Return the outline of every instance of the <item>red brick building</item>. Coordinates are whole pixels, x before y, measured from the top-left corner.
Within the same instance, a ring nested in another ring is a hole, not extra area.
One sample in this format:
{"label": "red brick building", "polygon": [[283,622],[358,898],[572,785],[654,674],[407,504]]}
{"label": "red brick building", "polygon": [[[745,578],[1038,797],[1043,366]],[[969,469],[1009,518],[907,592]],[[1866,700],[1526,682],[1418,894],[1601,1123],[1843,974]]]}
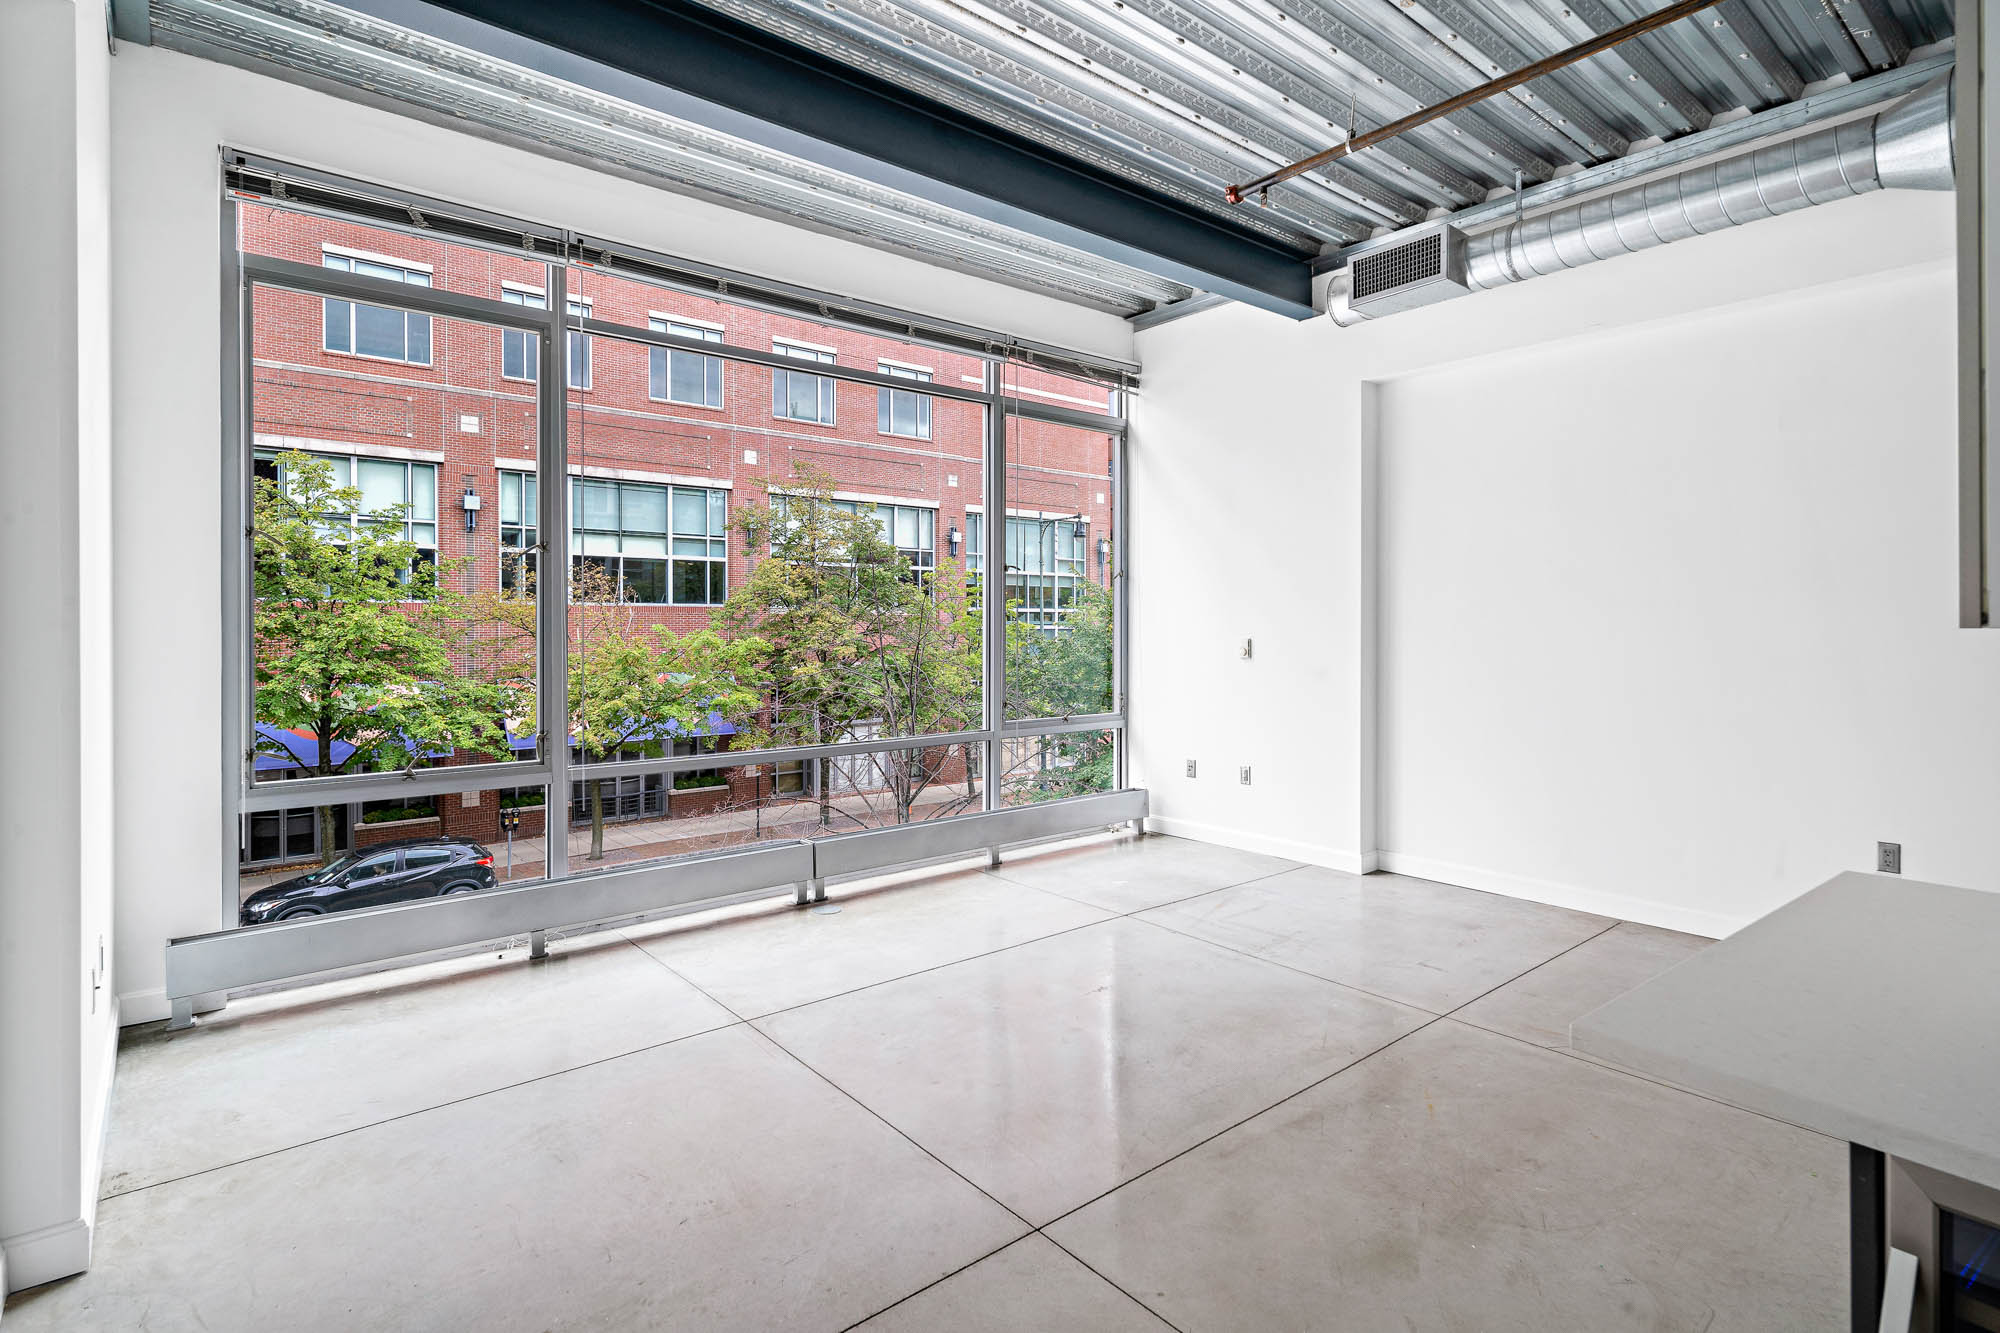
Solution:
{"label": "red brick building", "polygon": [[[622,582],[632,617],[683,632],[701,628],[755,561],[732,520],[743,506],[767,504],[765,484],[781,488],[804,466],[831,476],[837,499],[869,513],[918,570],[953,562],[981,574],[984,405],[927,395],[924,382],[980,388],[985,365],[975,358],[571,266],[566,275],[571,312],[615,324],[781,354],[799,361],[795,371],[577,332],[568,334],[566,386],[572,559],[598,563]],[[536,540],[537,345],[531,333],[270,289],[257,289],[253,316],[252,421],[259,470],[275,469],[277,454],[294,449],[333,461],[338,481],[362,490],[364,511],[408,505],[408,538],[443,561],[464,560],[464,590],[497,589]],[[1036,623],[1058,625],[1078,585],[1106,581],[1112,520],[1111,438],[1101,432],[1017,419],[1009,430],[1006,555],[1009,596]],[[244,203],[240,241],[248,252],[541,308],[544,267],[531,257]],[[246,817],[241,857],[246,865],[299,859],[316,851],[314,820],[292,811]],[[1108,411],[1104,387],[1009,364],[1002,391],[1083,411]],[[607,797],[617,817],[661,817],[672,785],[657,776],[625,779]],[[500,825],[493,799],[465,809],[452,797],[437,802],[446,830],[490,840]],[[836,379],[813,369],[828,362],[909,380],[908,391]],[[767,771],[762,780],[802,791],[810,775]],[[675,801],[676,811],[726,799],[713,791]],[[259,760],[263,777],[286,776],[284,760]],[[341,839],[364,808],[343,811]],[[726,737],[676,744],[724,747]],[[525,811],[522,836],[541,820]]]}

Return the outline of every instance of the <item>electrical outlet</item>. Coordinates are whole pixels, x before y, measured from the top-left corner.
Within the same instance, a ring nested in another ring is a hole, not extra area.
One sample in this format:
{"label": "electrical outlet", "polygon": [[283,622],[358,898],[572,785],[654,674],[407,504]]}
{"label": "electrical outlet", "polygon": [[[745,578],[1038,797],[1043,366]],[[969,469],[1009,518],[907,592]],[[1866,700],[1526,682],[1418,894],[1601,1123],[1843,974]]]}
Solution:
{"label": "electrical outlet", "polygon": [[1250,660],[1253,656],[1253,639],[1245,638],[1242,643],[1240,656],[1244,660]]}
{"label": "electrical outlet", "polygon": [[1878,842],[1876,868],[1879,872],[1901,874],[1901,848],[1899,843]]}
{"label": "electrical outlet", "polygon": [[1197,775],[1197,762],[1193,759],[1186,760],[1186,776],[1194,779]]}
{"label": "electrical outlet", "polygon": [[1252,781],[1252,770],[1250,766],[1241,766],[1239,769],[1239,781],[1241,785],[1251,785]]}

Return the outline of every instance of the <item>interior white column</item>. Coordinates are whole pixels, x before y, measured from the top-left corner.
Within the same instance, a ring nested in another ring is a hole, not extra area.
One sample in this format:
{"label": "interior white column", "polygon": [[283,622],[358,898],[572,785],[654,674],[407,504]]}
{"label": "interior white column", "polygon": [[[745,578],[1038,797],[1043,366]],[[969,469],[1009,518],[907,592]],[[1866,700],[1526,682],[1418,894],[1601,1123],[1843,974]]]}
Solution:
{"label": "interior white column", "polygon": [[8,1291],[81,1270],[89,1261],[103,1116],[116,1040],[115,989],[108,976],[111,894],[111,638],[109,422],[108,72],[104,6],[94,0],[13,0],[0,11],[0,246],[10,257],[6,320],[0,320],[0,440],[7,476],[0,503],[0,811],[0,1162],[0,1259]]}

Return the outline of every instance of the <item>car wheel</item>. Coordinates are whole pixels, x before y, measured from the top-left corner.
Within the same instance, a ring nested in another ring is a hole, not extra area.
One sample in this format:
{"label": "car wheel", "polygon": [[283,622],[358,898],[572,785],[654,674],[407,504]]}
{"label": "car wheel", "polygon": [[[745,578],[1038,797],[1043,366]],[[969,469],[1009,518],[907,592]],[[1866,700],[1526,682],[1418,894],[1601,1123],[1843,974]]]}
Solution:
{"label": "car wheel", "polygon": [[320,908],[308,907],[299,907],[286,910],[279,914],[276,920],[282,921],[324,915]]}
{"label": "car wheel", "polygon": [[469,893],[478,891],[479,885],[471,883],[458,883],[446,887],[442,892],[441,896]]}

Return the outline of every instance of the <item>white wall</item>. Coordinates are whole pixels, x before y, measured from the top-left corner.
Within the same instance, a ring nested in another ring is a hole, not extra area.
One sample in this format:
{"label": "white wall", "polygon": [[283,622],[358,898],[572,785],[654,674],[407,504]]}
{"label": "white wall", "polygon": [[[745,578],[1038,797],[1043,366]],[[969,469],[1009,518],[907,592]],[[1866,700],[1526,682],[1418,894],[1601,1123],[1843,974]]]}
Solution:
{"label": "white wall", "polygon": [[16,258],[7,293],[19,316],[0,324],[0,436],[8,485],[0,490],[0,566],[13,572],[0,591],[0,856],[0,1289],[16,1289],[76,1272],[88,1262],[104,1111],[116,1038],[113,983],[100,975],[100,941],[110,938],[114,862],[103,827],[114,815],[109,757],[115,732],[111,680],[108,184],[108,80],[103,6],[87,0],[16,0],[0,16],[0,248]]}
{"label": "white wall", "polygon": [[220,842],[224,801],[217,754],[219,650],[219,146],[236,147],[576,228],[645,247],[1121,359],[1132,356],[1131,328],[1120,319],[870,248],[612,178],[228,67],[156,49],[121,47],[112,70],[116,408],[117,630],[117,699],[121,717],[143,719],[143,738],[121,746],[117,759],[119,887],[118,968],[126,1023],[164,1018],[162,948],[168,938],[223,927],[223,883],[233,868],[233,847]]}
{"label": "white wall", "polygon": [[[1903,841],[1906,874],[2000,887],[2000,635],[1954,629],[1954,436],[1950,196],[1878,193],[1346,330],[1225,308],[1139,335],[1145,390],[1133,414],[1135,763],[1165,828],[1361,871],[1380,866],[1713,934],[1734,929],[1841,869],[1870,866],[1875,838]],[[1235,785],[1238,765],[1254,766],[1256,786]]]}

